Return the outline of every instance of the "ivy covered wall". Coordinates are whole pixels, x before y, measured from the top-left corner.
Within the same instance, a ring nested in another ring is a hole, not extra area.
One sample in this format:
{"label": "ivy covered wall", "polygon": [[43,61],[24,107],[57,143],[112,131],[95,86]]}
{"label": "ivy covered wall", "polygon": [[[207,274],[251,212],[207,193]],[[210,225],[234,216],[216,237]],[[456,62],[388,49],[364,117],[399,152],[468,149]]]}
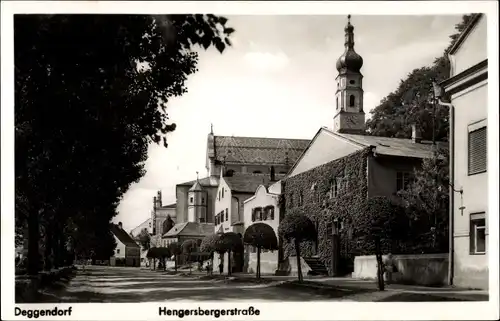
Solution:
{"label": "ivy covered wall", "polygon": [[[352,269],[353,256],[363,247],[354,239],[354,217],[363,212],[367,197],[367,160],[371,150],[367,148],[360,151],[317,167],[305,172],[289,178],[284,181],[283,198],[286,215],[297,212],[306,215],[317,226],[318,236],[318,242],[302,242],[301,247],[301,255],[305,257],[317,254],[329,270],[331,269],[332,242],[328,227],[334,217],[340,219],[343,225],[340,231],[341,268],[348,272]],[[294,244],[285,241],[283,245],[285,257],[295,254]]]}

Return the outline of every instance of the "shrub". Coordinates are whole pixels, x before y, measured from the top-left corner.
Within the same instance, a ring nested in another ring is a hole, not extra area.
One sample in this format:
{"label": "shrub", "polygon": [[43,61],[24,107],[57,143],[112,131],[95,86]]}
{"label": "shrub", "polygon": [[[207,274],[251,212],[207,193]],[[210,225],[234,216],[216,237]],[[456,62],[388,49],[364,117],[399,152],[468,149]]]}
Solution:
{"label": "shrub", "polygon": [[178,242],[174,242],[170,244],[169,244],[168,248],[169,248],[171,255],[173,255],[174,256],[175,270],[177,273],[177,268],[178,256],[183,253],[180,245]]}

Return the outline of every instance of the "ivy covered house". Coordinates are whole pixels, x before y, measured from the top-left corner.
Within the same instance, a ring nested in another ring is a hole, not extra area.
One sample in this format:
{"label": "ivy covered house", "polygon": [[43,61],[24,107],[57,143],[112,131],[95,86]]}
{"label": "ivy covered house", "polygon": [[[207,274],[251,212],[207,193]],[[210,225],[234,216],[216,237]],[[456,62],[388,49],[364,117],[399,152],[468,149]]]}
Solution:
{"label": "ivy covered house", "polygon": [[[346,272],[350,272],[353,255],[366,254],[373,254],[373,244],[356,236],[356,229],[361,226],[368,226],[370,222],[363,222],[366,200],[373,197],[384,196],[393,200],[398,200],[398,191],[406,188],[411,181],[414,170],[420,167],[423,159],[433,157],[437,147],[447,148],[447,143],[423,141],[418,127],[414,126],[411,139],[371,136],[365,132],[365,114],[363,110],[363,90],[361,69],[363,65],[363,58],[354,51],[354,29],[349,18],[345,29],[345,51],[335,64],[338,71],[336,94],[336,105],[333,129],[320,128],[308,146],[291,169],[283,183],[282,195],[285,205],[285,215],[298,212],[308,216],[316,227],[318,240],[301,243],[301,256],[306,260],[316,258],[332,273],[332,229],[336,229],[340,235],[340,240],[341,264]],[[294,255],[293,243],[284,243],[285,256]]]}

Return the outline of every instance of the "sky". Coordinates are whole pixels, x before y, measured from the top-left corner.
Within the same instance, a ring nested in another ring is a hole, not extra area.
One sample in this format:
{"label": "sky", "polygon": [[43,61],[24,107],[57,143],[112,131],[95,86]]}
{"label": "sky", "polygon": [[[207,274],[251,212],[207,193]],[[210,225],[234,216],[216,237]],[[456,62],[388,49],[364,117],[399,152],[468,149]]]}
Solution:
{"label": "sky", "polygon": [[[205,161],[207,136],[212,123],[215,135],[312,139],[320,127],[325,126],[329,128],[333,126],[336,60],[344,51],[344,27],[347,21],[347,16],[287,16],[267,15],[263,16],[229,16],[227,25],[237,30],[231,35],[232,46],[222,54],[214,49],[200,50],[198,72],[188,78],[186,85],[189,92],[169,102],[168,111],[170,120],[178,125],[176,130],[168,136],[168,148],[154,145],[150,146],[145,166],[146,174],[138,183],[133,184],[123,197],[114,221],[121,222],[126,230],[131,230],[151,216],[153,198],[158,190],[162,190],[162,201],[164,205],[176,203],[175,190],[176,184],[196,179],[196,171],[202,177],[206,176]],[[396,89],[401,79],[414,69],[433,64],[433,59],[441,55],[450,42],[449,36],[455,32],[454,27],[461,19],[460,15],[380,16],[352,16],[351,21],[354,27],[355,49],[364,59],[363,69],[364,109],[369,118],[369,111],[378,105],[380,100]]]}

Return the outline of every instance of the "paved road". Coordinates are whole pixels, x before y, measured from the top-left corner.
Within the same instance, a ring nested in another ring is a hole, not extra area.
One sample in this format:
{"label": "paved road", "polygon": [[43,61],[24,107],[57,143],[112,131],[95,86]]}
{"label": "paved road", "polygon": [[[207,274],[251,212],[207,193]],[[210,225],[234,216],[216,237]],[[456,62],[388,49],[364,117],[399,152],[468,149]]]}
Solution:
{"label": "paved road", "polygon": [[88,266],[85,271],[78,271],[76,275],[67,286],[54,289],[48,289],[44,291],[44,302],[108,302],[117,303],[132,302],[190,301],[242,301],[246,300],[259,301],[314,301],[337,300],[346,294],[341,291],[334,295],[321,295],[299,290],[281,288],[269,284],[233,283],[220,280],[201,280],[195,278],[171,275],[165,273],[137,268]]}
{"label": "paved road", "polygon": [[87,266],[85,271],[78,270],[76,276],[66,285],[44,290],[42,302],[97,302],[107,303],[181,301],[245,301],[250,300],[254,302],[313,301],[383,301],[390,302],[437,301],[488,300],[487,294],[478,294],[473,291],[452,291],[446,290],[392,285],[388,287],[387,291],[377,291],[374,283],[370,282],[348,279],[316,279],[315,283],[322,283],[334,285],[336,289],[320,290],[315,289],[290,287],[285,284],[280,286],[276,284],[291,277],[278,278],[271,277],[275,282],[268,284],[255,284],[248,282],[226,282],[222,280],[201,280],[195,276],[187,277],[139,268]]}

